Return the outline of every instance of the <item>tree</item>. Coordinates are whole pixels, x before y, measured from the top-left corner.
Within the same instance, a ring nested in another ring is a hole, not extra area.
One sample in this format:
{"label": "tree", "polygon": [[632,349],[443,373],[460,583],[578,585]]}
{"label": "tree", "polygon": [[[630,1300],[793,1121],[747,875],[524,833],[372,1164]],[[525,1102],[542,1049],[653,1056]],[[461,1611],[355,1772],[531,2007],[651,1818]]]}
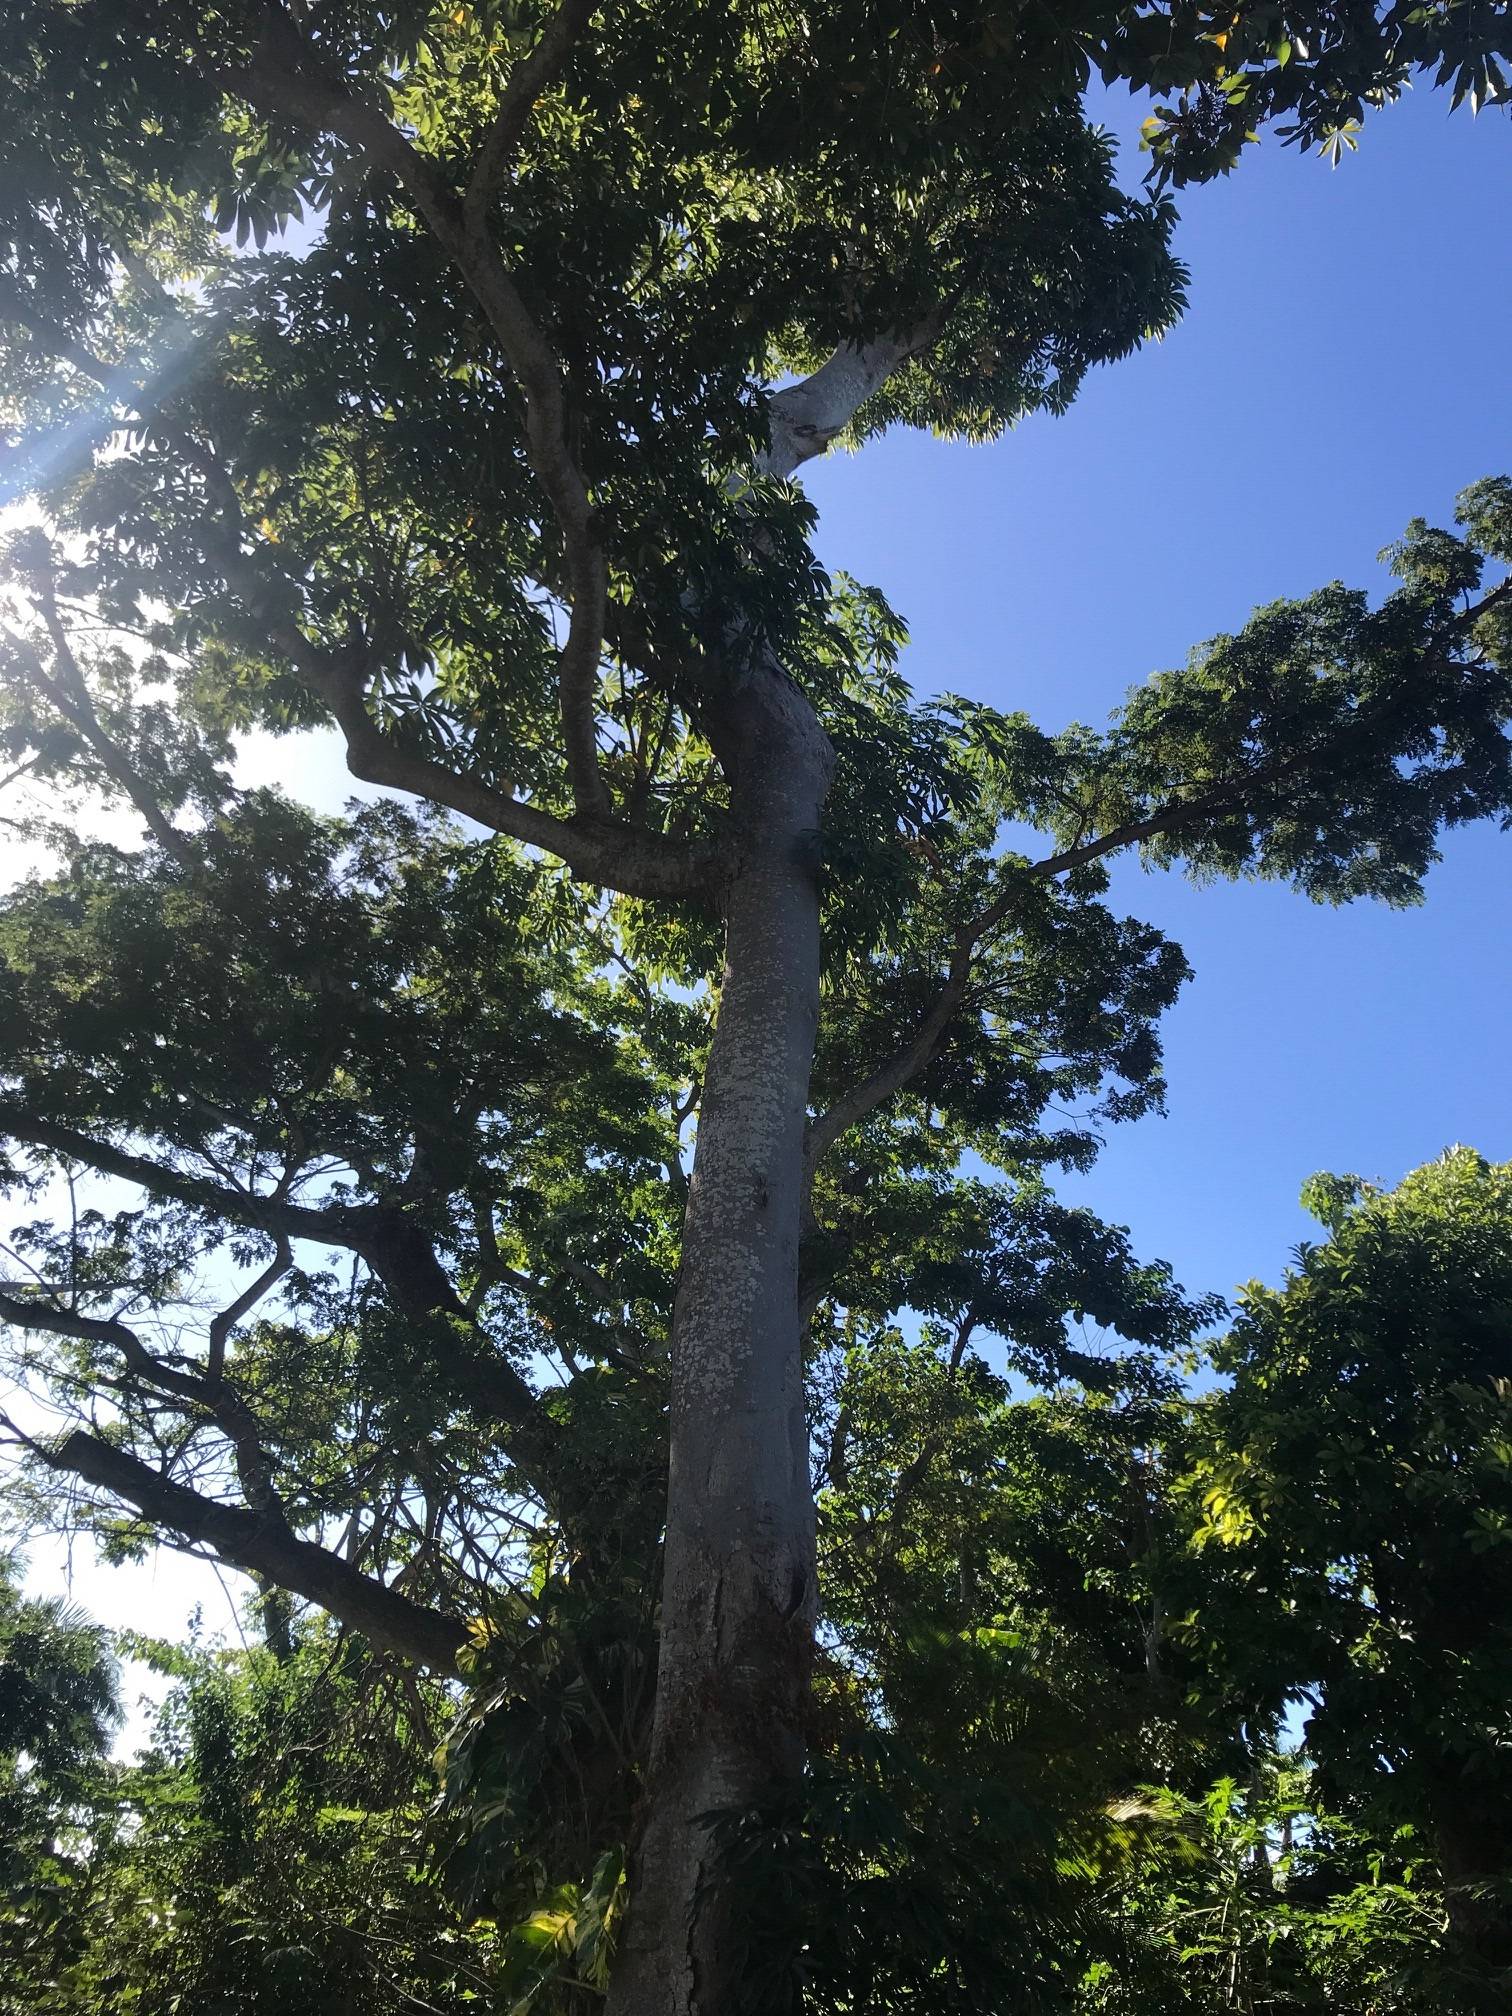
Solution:
{"label": "tree", "polygon": [[498,1935],[465,1928],[425,1862],[420,1814],[432,1784],[427,1759],[448,1707],[443,1689],[314,1629],[300,1647],[211,1654],[126,1634],[126,1649],[173,1680],[145,1748],[134,1761],[103,1761],[102,1702],[114,1712],[113,1673],[98,1629],[46,1605],[10,1600],[0,1642],[5,1747],[25,1746],[27,1766],[5,1786],[4,1819],[11,1823],[19,1789],[32,1808],[22,1826],[5,1826],[6,1902],[0,1924],[7,1967],[0,2002],[7,2016],[92,2016],[129,2009],[143,2016],[231,2016],[231,2012],[396,2012],[417,2007],[459,2012],[510,1988]]}
{"label": "tree", "polygon": [[1239,1321],[1216,1356],[1233,1385],[1209,1404],[1201,1457],[1192,1474],[1209,1539],[1229,1570],[1204,1623],[1219,1637],[1235,1621],[1237,1647],[1269,1641],[1252,1663],[1255,1683],[1272,1697],[1311,1690],[1307,1740],[1333,1807],[1383,1835],[1409,1828],[1440,1864],[1463,1959],[1480,1985],[1474,2007],[1499,2007],[1512,1974],[1507,1898],[1512,1871],[1508,1776],[1500,1724],[1512,1669],[1507,1539],[1512,1530],[1508,1475],[1509,1310],[1512,1306],[1512,1172],[1460,1147],[1383,1193],[1353,1178],[1315,1177],[1303,1196],[1330,1231],[1277,1290],[1251,1285]]}
{"label": "tree", "polygon": [[[7,905],[4,1130],[20,1190],[67,1171],[71,1196],[20,1230],[3,1312],[74,1429],[32,1442],[37,1463],[130,1508],[115,1545],[160,1529],[314,1601],[381,1647],[450,1668],[471,1611],[498,1608],[497,1643],[536,1646],[571,1584],[628,1608],[612,1708],[594,1718],[596,1814],[634,1831],[635,1890],[609,2001],[639,2011],[729,2007],[735,1942],[708,1814],[751,1807],[802,1772],[818,1590],[803,1364],[867,1306],[904,1307],[943,1218],[976,1221],[954,1262],[956,1311],[1015,1308],[999,1227],[1045,1167],[1092,1152],[1095,1117],[1131,1118],[1160,1098],[1155,1022],[1184,974],[1178,950],[1103,905],[1103,859],[1129,846],[1203,871],[1287,875],[1314,895],[1412,898],[1440,827],[1507,805],[1507,592],[1481,578],[1512,546],[1512,487],[1467,493],[1463,536],[1414,528],[1384,607],[1338,588],[1269,611],[1135,696],[1112,735],[1048,734],[960,699],[915,705],[895,672],[899,625],[879,594],[819,574],[794,473],[815,453],[897,422],[986,437],[1172,320],[1182,298],[1165,197],[1128,198],[1078,102],[1090,71],[1188,95],[1151,118],[1157,181],[1229,167],[1257,119],[1289,117],[1293,138],[1343,146],[1364,103],[1441,64],[1478,96],[1498,89],[1504,10],[1206,14],[1202,9],[625,8],[23,0],[0,27],[8,263],[0,282],[16,486],[45,500],[50,526],[13,544],[6,737],[19,771],[103,790],[148,831],[135,853],[43,822],[61,865]],[[234,789],[227,738],[251,724],[337,727],[354,775],[454,816],[370,809],[333,824]],[[958,1189],[967,1150],[1005,1175],[997,1203]],[[999,848],[1009,818],[1048,836],[1037,861]],[[590,1738],[573,1722],[559,1754],[577,1772]],[[1068,1098],[1089,1109],[1068,1129],[1043,1118]]]}
{"label": "tree", "polygon": [[5,1880],[0,1912],[0,1954],[6,1979],[0,2002],[7,2013],[34,2007],[30,1994],[57,1977],[85,1935],[90,1843],[108,1827],[110,1795],[105,1754],[120,1713],[115,1666],[102,1632],[63,1602],[22,1598],[10,1561],[0,1563],[0,1868]]}

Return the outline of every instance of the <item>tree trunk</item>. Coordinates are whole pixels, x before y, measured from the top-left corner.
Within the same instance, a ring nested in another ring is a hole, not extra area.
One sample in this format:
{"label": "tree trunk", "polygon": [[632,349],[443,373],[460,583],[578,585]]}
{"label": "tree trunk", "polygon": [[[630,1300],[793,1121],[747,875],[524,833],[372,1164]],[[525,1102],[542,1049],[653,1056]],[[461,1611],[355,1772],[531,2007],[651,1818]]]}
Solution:
{"label": "tree trunk", "polygon": [[669,1492],[655,1724],[649,1778],[633,1865],[631,1901],[608,1999],[608,2016],[727,2016],[737,2004],[743,1964],[706,1816],[744,1809],[801,1773],[815,1603],[815,1547],[798,1301],[801,1180],[808,1088],[819,1010],[819,818],[832,769],[831,748],[808,702],[775,667],[759,665],[738,676],[713,735],[731,785],[741,864],[726,894],[726,957],[685,1220],[681,1278],[674,1318]]}
{"label": "tree trunk", "polygon": [[1436,1848],[1451,1927],[1460,1952],[1488,1973],[1500,1977],[1502,1993],[1508,1984],[1503,1972],[1512,1968],[1512,1913],[1507,1904],[1506,1888],[1512,1865],[1512,1820],[1508,1813],[1504,1786],[1477,1787],[1467,1775],[1456,1774],[1447,1762],[1434,1783]]}

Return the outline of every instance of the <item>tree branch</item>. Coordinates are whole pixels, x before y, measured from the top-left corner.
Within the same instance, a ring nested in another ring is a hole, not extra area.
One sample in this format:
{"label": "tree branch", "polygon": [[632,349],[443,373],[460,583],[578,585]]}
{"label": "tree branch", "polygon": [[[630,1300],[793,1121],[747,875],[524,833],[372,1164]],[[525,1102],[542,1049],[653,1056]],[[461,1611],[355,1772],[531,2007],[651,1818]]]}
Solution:
{"label": "tree branch", "polygon": [[[557,662],[566,761],[579,815],[605,818],[611,805],[598,763],[595,698],[609,577],[599,522],[568,444],[563,378],[557,358],[520,294],[488,231],[485,197],[463,203],[378,104],[356,96],[330,74],[283,7],[270,0],[264,10],[265,33],[245,70],[228,75],[226,82],[267,113],[296,119],[316,132],[333,132],[371,163],[395,175],[439,245],[454,262],[482,309],[524,395],[526,451],[563,537],[571,605],[568,637]],[[527,81],[505,125],[503,155],[512,146],[534,100]],[[542,59],[539,90],[564,58],[576,25],[572,14],[560,31],[565,43]]]}
{"label": "tree branch", "polygon": [[118,1318],[94,1319],[78,1312],[0,1294],[0,1320],[22,1329],[35,1329],[106,1344],[119,1351],[129,1372],[145,1384],[184,1402],[215,1423],[230,1441],[242,1490],[253,1510],[273,1522],[284,1522],[284,1511],[274,1481],[274,1464],[264,1446],[262,1426],[242,1395],[226,1381],[217,1367],[203,1373],[155,1358],[132,1328]]}
{"label": "tree branch", "polygon": [[467,1632],[463,1620],[426,1607],[374,1580],[324,1549],[293,1534],[281,1520],[220,1503],[168,1479],[132,1455],[85,1431],[75,1430],[55,1449],[40,1452],[53,1469],[70,1474],[130,1505],[152,1523],[210,1550],[230,1565],[270,1581],[319,1606],[377,1646],[449,1675],[459,1672],[458,1651]]}
{"label": "tree branch", "polygon": [[946,311],[942,305],[909,332],[890,332],[864,343],[844,344],[809,377],[774,394],[768,405],[770,445],[757,464],[762,474],[786,478],[805,462],[824,452],[864,404],[902,364],[932,348],[941,335]]}
{"label": "tree branch", "polygon": [[212,1380],[219,1380],[223,1374],[226,1348],[231,1331],[292,1267],[292,1254],[287,1237],[280,1233],[276,1237],[276,1253],[266,1268],[225,1308],[212,1319],[209,1328],[208,1374]]}
{"label": "tree branch", "polygon": [[556,80],[593,13],[598,0],[563,0],[533,50],[513,68],[476,158],[464,199],[464,216],[469,218],[485,213],[520,142],[527,121],[541,95]]}
{"label": "tree branch", "polygon": [[539,1467],[540,1450],[529,1447],[544,1431],[534,1391],[507,1360],[473,1342],[472,1322],[428,1239],[401,1213],[381,1205],[308,1206],[240,1190],[156,1162],[39,1117],[8,1101],[0,1101],[0,1134],[72,1158],[99,1172],[235,1223],[288,1239],[303,1239],[356,1252],[420,1331],[435,1354],[446,1360],[465,1385],[470,1400],[522,1435],[521,1468],[528,1474]]}
{"label": "tree branch", "polygon": [[510,792],[398,745],[382,732],[367,710],[365,695],[366,659],[361,652],[339,655],[314,643],[291,618],[269,618],[265,607],[268,585],[242,544],[244,528],[240,502],[230,478],[215,456],[179,430],[178,442],[211,489],[227,523],[219,531],[220,563],[231,586],[266,624],[269,636],[311,690],[325,703],[344,738],[349,772],[364,781],[431,800],[491,831],[499,832],[562,860],[574,874],[626,894],[651,898],[682,898],[712,888],[723,871],[722,850],[713,842],[674,843],[654,832],[607,816],[564,819],[515,799]]}
{"label": "tree branch", "polygon": [[[360,682],[335,664],[292,621],[270,625],[274,641],[329,707],[345,738],[350,772],[362,780],[429,799],[477,823],[562,859],[575,873],[625,893],[649,898],[686,896],[713,885],[720,871],[720,851],[711,845],[676,846],[653,833],[610,818],[605,800],[601,817],[568,822],[514,799],[509,793],[394,745],[368,716]],[[30,646],[6,632],[25,676],[91,743],[104,766],[138,806],[161,845],[182,860],[184,845],[93,719],[71,714],[66,698]],[[243,517],[234,484],[219,460],[182,428],[164,429],[200,472],[227,522],[221,532],[221,561],[233,585],[255,606],[265,585],[242,547]],[[102,360],[58,337],[59,353],[108,391],[119,391],[121,376]]]}
{"label": "tree branch", "polygon": [[810,1124],[806,1144],[806,1181],[810,1183],[821,1162],[840,1137],[898,1091],[933,1059],[957,1010],[968,992],[977,940],[973,935],[961,934],[943,986],[906,1043]]}
{"label": "tree branch", "polygon": [[646,829],[637,829],[608,817],[566,821],[513,798],[482,781],[403,748],[384,735],[368,713],[358,680],[338,677],[323,667],[305,676],[326,701],[346,741],[348,770],[365,781],[427,798],[491,830],[501,832],[563,860],[574,873],[627,894],[653,898],[682,898],[713,886],[722,868],[722,852],[712,843],[679,846]]}

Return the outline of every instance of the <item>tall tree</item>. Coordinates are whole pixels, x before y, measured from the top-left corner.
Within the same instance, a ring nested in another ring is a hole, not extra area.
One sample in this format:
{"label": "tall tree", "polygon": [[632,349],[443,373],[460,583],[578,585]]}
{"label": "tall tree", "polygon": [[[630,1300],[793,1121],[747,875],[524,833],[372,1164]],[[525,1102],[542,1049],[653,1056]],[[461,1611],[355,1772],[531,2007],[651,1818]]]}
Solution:
{"label": "tall tree", "polygon": [[[1016,1182],[1091,1151],[1092,1122],[1047,1128],[1052,1100],[1129,1118],[1160,1097],[1154,1022],[1183,976],[1179,952],[1102,905],[1104,858],[1128,846],[1211,870],[1288,875],[1316,895],[1412,897],[1441,826],[1507,805],[1507,602],[1482,569],[1512,545],[1505,483],[1468,495],[1464,537],[1417,528],[1383,609],[1341,589],[1270,611],[1136,696],[1111,736],[1049,735],[961,700],[914,707],[894,671],[899,627],[879,595],[822,577],[795,474],[811,456],[899,421],[977,438],[1071,398],[1086,371],[1170,322],[1182,299],[1166,199],[1126,196],[1078,100],[1090,71],[1186,95],[1151,114],[1157,178],[1176,183],[1230,165],[1258,120],[1340,147],[1363,109],[1427,66],[1491,96],[1506,11],[1160,8],[472,6],[20,0],[0,27],[6,263],[0,282],[15,486],[45,499],[52,530],[13,545],[7,736],[19,771],[82,780],[128,805],[149,839],[135,855],[51,831],[64,865],[8,907],[5,1130],[19,1187],[75,1171],[69,1207],[23,1227],[3,1309],[80,1425],[35,1453],[148,1522],[322,1604],[378,1645],[450,1666],[476,1593],[528,1559],[518,1602],[619,1577],[655,1608],[655,1663],[617,1704],[636,1805],[635,1891],[609,2004],[643,2013],[731,2007],[736,1946],[706,1815],[748,1805],[802,1769],[818,1586],[803,1355],[864,1293],[902,1307],[970,1149]],[[451,828],[389,810],[330,825],[233,788],[225,738],[250,725],[335,725],[355,776],[455,814]],[[1013,1275],[990,1207],[957,1263],[967,1309]],[[1049,836],[1037,861],[999,849],[1006,818]]]}
{"label": "tall tree", "polygon": [[1383,1193],[1352,1178],[1315,1177],[1303,1194],[1330,1231],[1276,1290],[1253,1284],[1216,1360],[1233,1383],[1205,1409],[1204,1446],[1189,1485],[1202,1502],[1201,1534],[1225,1560],[1204,1621],[1217,1646],[1232,1629],[1232,1656],[1248,1663],[1257,1700],[1309,1699],[1307,1739],[1331,1804],[1387,1837],[1410,1829],[1440,1864],[1468,1979],[1462,2006],[1502,2007],[1512,1978],[1512,1803],[1502,1719],[1512,1673],[1512,1439],[1512,1172],[1460,1147]]}

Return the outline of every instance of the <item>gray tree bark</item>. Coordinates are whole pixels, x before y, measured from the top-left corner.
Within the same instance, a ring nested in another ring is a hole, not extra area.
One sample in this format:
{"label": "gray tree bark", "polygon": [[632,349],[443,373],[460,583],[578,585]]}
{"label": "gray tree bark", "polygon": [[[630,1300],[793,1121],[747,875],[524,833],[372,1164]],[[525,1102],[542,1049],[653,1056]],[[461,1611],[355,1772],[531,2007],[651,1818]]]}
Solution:
{"label": "gray tree bark", "polygon": [[[818,874],[821,818],[834,760],[813,707],[770,659],[744,668],[706,726],[730,783],[740,865],[725,894],[725,964],[684,1226],[681,1279],[673,1323],[669,1485],[655,1723],[640,1837],[633,1854],[631,1899],[608,1997],[607,2016],[728,2016],[740,2000],[742,1945],[708,1817],[741,1811],[801,1776],[816,1604],[815,1522],[805,1409],[798,1265],[804,1191],[808,1090],[818,1024],[820,961]],[[825,449],[890,374],[936,339],[933,317],[925,325],[840,349],[818,371],[772,398],[762,473],[786,478]]]}
{"label": "gray tree bark", "polygon": [[674,1316],[670,1476],[656,1714],[642,1833],[636,1848],[631,1902],[608,2001],[609,2016],[726,2016],[736,2001],[739,1954],[707,1816],[741,1809],[801,1773],[815,1605],[815,1544],[798,1303],[798,1255],[807,1097],[819,1005],[818,825],[833,763],[829,744],[808,702],[774,665],[741,674],[716,737],[731,784],[741,861],[726,895],[726,957],[685,1223],[681,1283]]}

